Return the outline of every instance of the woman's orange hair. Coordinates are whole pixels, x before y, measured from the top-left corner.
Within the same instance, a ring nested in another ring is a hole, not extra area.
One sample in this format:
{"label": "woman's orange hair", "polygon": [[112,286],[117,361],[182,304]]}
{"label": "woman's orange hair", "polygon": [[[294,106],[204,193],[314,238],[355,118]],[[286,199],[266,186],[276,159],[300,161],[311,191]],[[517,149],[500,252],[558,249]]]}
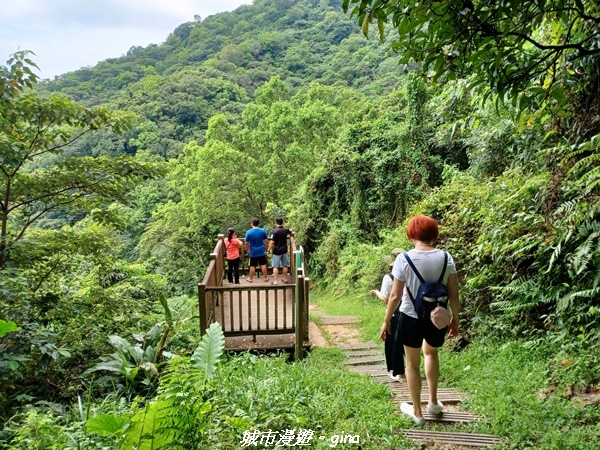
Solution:
{"label": "woman's orange hair", "polygon": [[438,237],[439,231],[437,222],[431,217],[424,215],[418,215],[412,218],[411,218],[407,226],[407,235],[410,240],[417,240],[426,243],[433,243]]}

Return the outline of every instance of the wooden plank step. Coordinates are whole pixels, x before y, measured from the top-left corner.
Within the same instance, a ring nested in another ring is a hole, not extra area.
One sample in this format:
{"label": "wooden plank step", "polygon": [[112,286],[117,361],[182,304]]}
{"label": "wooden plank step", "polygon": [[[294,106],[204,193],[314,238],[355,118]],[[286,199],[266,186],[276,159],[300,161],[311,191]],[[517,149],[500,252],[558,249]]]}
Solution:
{"label": "wooden plank step", "polygon": [[[409,391],[408,385],[405,383],[394,382],[389,385],[390,390],[394,393],[408,393]],[[466,396],[469,395],[459,391],[454,388],[450,388],[438,387],[438,393],[454,393]],[[423,380],[422,387],[422,392],[421,396],[424,396],[425,392],[429,393],[428,384],[427,386],[426,380]]]}
{"label": "wooden plank step", "polygon": [[318,319],[322,325],[333,325],[346,324],[357,323],[361,321],[360,317],[356,316],[323,316]]}
{"label": "wooden plank step", "polygon": [[407,438],[420,441],[433,441],[437,444],[452,444],[476,447],[483,447],[500,444],[500,440],[498,437],[491,435],[464,433],[441,432],[426,430],[401,430]]}
{"label": "wooden plank step", "polygon": [[369,349],[365,350],[361,350],[347,351],[343,353],[348,357],[369,356],[376,356],[381,355],[381,351],[378,349]]}
{"label": "wooden plank step", "polygon": [[[370,372],[368,374],[375,378],[375,381],[388,384],[393,384],[395,383],[400,385],[405,384],[406,384],[406,381],[403,381],[399,382],[391,379],[388,372],[378,373],[374,371]],[[423,386],[427,386],[424,379],[423,382]]]}
{"label": "wooden plank step", "polygon": [[377,365],[373,364],[371,365],[361,365],[351,366],[347,368],[350,370],[359,373],[368,374],[382,372],[384,375],[387,374],[387,365]]}
{"label": "wooden plank step", "polygon": [[436,415],[423,412],[423,416],[427,422],[445,423],[469,423],[477,421],[481,418],[478,415],[470,413],[464,412],[454,412],[448,411],[441,414]]}
{"label": "wooden plank step", "polygon": [[[409,391],[408,386],[404,383],[396,383],[388,385],[390,389],[394,395],[404,395],[409,396]],[[464,398],[468,396],[468,394],[457,390],[453,388],[438,388],[438,395],[453,396],[461,398]],[[421,398],[426,400],[429,395],[429,390],[425,380],[422,385]]]}
{"label": "wooden plank step", "polygon": [[[390,383],[394,381],[389,378],[389,373],[386,368],[383,369],[370,371],[366,371],[360,372],[359,373],[365,374],[375,378],[375,380],[379,382],[385,383],[389,382],[387,381],[388,379]],[[387,378],[387,380],[383,379]]]}
{"label": "wooden plank step", "polygon": [[372,342],[366,342],[364,343],[358,343],[346,345],[341,345],[338,347],[344,350],[358,350],[374,348],[380,347],[381,346]]}
{"label": "wooden plank step", "polygon": [[[448,405],[452,405],[462,403],[462,401],[467,395],[460,393],[445,393],[443,394],[439,393],[438,398],[441,402]],[[399,392],[394,394],[393,400],[399,402],[405,401],[410,402],[412,401],[410,397],[409,393]],[[428,392],[423,391],[421,397],[422,401],[426,401],[428,397]]]}
{"label": "wooden plank step", "polygon": [[344,366],[345,365],[358,365],[378,362],[385,361],[385,356],[381,355],[377,356],[353,358],[343,361]]}

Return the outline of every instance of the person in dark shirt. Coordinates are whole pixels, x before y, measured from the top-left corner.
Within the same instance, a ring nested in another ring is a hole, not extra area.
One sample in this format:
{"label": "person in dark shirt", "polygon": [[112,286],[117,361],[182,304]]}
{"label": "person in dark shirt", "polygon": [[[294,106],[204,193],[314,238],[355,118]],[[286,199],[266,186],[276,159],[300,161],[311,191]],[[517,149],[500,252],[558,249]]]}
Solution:
{"label": "person in dark shirt", "polygon": [[272,284],[277,285],[278,283],[278,275],[279,267],[283,265],[283,283],[289,283],[288,270],[289,264],[287,239],[291,234],[291,230],[283,225],[283,218],[278,217],[275,219],[276,227],[273,231],[271,240],[269,246],[269,251],[272,252],[273,281]]}

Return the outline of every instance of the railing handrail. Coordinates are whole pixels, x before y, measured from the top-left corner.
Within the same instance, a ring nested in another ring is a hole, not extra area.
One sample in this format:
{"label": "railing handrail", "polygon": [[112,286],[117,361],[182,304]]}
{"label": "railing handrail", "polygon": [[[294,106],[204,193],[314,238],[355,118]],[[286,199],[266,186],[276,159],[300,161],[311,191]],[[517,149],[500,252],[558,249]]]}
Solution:
{"label": "railing handrail", "polygon": [[254,286],[242,285],[244,286],[238,285],[230,286],[232,285],[222,286],[206,286],[206,291],[250,291],[269,290],[273,290],[292,289],[296,286],[293,284],[279,284],[277,285],[258,285]]}
{"label": "railing handrail", "polygon": [[201,283],[207,286],[208,286],[211,274],[214,269],[216,262],[213,260],[211,260],[208,266],[204,277]]}

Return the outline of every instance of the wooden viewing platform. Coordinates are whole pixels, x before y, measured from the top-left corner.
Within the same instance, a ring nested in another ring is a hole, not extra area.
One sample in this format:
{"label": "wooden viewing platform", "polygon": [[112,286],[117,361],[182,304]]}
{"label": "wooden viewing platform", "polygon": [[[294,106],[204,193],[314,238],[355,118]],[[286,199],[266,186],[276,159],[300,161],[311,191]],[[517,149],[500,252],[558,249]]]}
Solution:
{"label": "wooden viewing platform", "polygon": [[211,260],[203,281],[198,284],[200,315],[200,329],[202,335],[212,322],[220,322],[226,338],[225,349],[231,351],[256,350],[295,349],[297,359],[302,358],[302,349],[311,346],[308,333],[308,318],[309,280],[304,274],[303,249],[297,249],[293,236],[289,237],[289,251],[291,267],[288,276],[292,283],[283,283],[283,272],[280,268],[279,285],[273,285],[272,267],[268,267],[269,281],[265,282],[259,269],[251,283],[246,280],[248,269],[245,265],[245,252],[241,250],[242,266],[240,270],[240,285],[228,283],[225,275],[226,263],[224,249],[223,235],[219,235],[219,239],[211,256]]}

